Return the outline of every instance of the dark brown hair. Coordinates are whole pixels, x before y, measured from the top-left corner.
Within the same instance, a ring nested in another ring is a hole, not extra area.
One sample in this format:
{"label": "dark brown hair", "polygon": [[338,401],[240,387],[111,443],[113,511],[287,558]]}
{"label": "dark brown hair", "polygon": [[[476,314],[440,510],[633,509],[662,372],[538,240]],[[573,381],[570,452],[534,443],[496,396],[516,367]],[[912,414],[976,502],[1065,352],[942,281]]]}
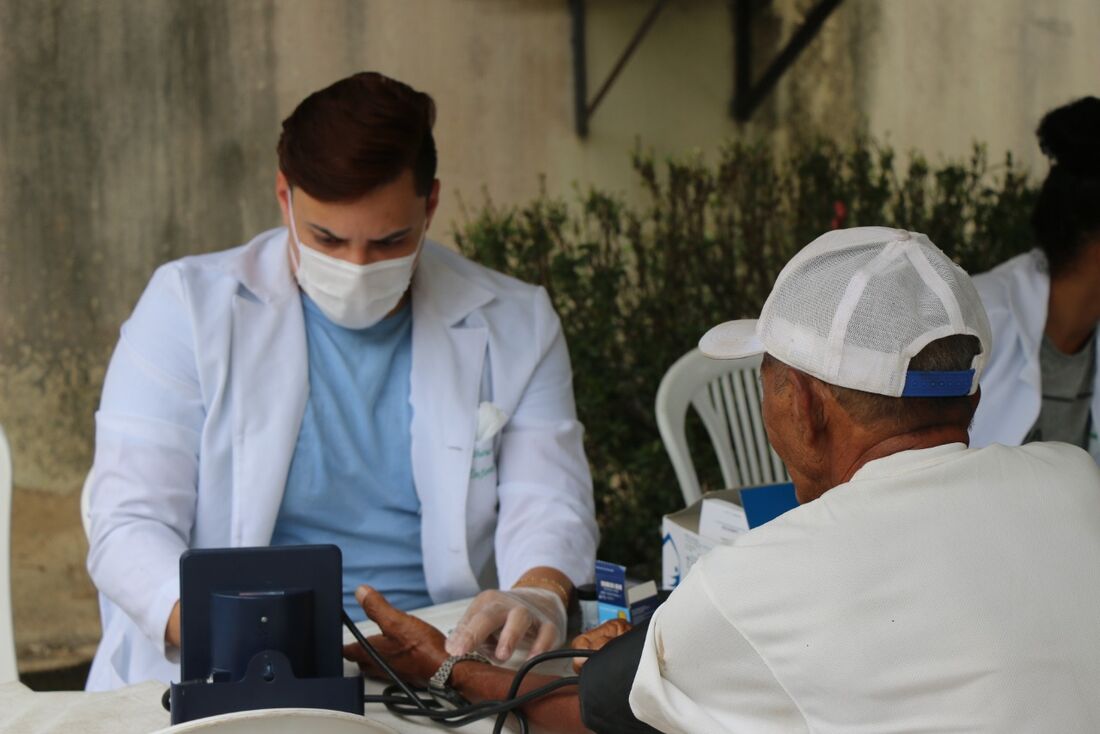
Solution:
{"label": "dark brown hair", "polygon": [[328,202],[355,201],[376,188],[393,182],[406,170],[412,170],[417,194],[424,197],[430,193],[436,172],[437,156],[432,130],[435,118],[435,104],[430,96],[376,72],[360,72],[307,96],[283,123],[277,150],[280,169],[292,187],[299,187],[314,198]]}

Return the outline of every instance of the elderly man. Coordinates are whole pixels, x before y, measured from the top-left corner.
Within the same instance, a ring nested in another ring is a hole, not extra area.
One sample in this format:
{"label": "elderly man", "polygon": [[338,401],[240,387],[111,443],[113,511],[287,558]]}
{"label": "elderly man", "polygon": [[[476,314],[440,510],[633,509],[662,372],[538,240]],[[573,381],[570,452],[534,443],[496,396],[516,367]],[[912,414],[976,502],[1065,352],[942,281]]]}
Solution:
{"label": "elderly man", "polygon": [[[773,445],[791,472],[801,506],[702,559],[643,631],[637,629],[606,646],[583,669],[579,697],[562,695],[527,708],[531,717],[559,730],[699,732],[1096,731],[1100,723],[1100,629],[1094,620],[1100,604],[1100,471],[1084,450],[1056,442],[968,449],[968,428],[978,401],[978,381],[991,349],[989,324],[970,278],[922,235],[879,227],[828,232],[801,251],[780,274],[759,320],[724,323],[705,335],[700,348],[717,359],[763,353],[764,422]],[[447,658],[424,629],[388,609],[376,593],[359,590],[368,613],[384,621],[382,647],[406,665],[419,655],[424,671]],[[470,699],[499,696],[508,672],[463,661],[455,666],[450,683]],[[413,657],[398,654],[397,641],[421,640]]]}

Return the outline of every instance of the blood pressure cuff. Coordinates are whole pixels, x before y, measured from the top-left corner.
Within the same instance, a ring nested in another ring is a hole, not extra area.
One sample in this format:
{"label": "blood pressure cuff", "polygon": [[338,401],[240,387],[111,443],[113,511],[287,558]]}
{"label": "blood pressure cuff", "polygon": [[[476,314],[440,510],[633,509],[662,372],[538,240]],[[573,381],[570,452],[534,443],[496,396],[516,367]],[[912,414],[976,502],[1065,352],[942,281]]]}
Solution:
{"label": "blood pressure cuff", "polygon": [[588,659],[581,670],[579,686],[579,697],[581,717],[585,726],[597,734],[659,734],[658,730],[638,720],[630,709],[629,696],[644,647],[648,622],[607,643],[599,652]]}

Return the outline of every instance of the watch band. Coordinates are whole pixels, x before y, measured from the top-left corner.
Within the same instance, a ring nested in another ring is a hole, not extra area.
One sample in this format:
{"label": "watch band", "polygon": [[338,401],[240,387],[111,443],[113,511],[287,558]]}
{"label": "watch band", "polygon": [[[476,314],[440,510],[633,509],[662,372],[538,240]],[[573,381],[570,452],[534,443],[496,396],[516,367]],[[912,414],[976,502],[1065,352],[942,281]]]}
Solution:
{"label": "watch band", "polygon": [[461,655],[448,657],[430,679],[430,688],[442,690],[448,688],[448,683],[452,673],[453,668],[457,663],[465,661],[474,661],[486,664],[491,664],[491,661],[483,655],[477,652],[471,652]]}

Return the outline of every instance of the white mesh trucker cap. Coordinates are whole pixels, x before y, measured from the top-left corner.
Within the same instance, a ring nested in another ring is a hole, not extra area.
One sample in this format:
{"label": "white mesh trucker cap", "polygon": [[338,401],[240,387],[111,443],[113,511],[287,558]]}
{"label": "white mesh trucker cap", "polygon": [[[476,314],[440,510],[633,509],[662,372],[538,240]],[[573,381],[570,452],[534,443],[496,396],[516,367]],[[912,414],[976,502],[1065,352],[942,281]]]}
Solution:
{"label": "white mesh trucker cap", "polygon": [[[710,329],[698,344],[703,354],[720,360],[764,353],[830,384],[893,397],[940,397],[969,395],[975,391],[993,343],[988,318],[971,279],[923,234],[883,227],[862,227],[829,231],[802,249],[782,270],[758,318],[727,322]],[[982,348],[969,370],[949,372],[909,372],[909,360],[932,341],[958,333],[978,337]]]}

